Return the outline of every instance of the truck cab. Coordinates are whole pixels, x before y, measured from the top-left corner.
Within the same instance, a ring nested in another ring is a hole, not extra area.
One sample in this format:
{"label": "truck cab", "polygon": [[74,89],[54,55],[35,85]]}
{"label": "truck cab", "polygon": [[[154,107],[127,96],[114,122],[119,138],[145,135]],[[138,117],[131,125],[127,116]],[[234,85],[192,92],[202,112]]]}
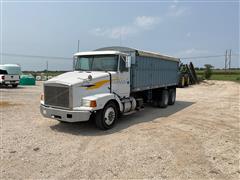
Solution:
{"label": "truck cab", "polygon": [[130,93],[130,69],[131,61],[129,56],[124,53],[116,51],[91,51],[89,52],[82,52],[74,54],[74,71],[65,73],[49,80],[44,83],[44,95],[42,95],[41,104],[41,113],[46,117],[55,119],[61,122],[70,122],[87,121],[91,117],[98,119],[96,123],[100,129],[108,129],[112,127],[117,117],[124,109],[122,102],[123,99],[129,99]]}

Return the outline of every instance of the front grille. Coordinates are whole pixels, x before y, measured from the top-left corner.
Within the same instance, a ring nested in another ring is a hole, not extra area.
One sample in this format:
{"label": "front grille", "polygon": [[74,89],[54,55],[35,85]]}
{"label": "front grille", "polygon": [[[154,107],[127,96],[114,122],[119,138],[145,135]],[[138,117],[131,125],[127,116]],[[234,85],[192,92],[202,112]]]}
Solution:
{"label": "front grille", "polygon": [[45,85],[44,88],[44,101],[46,105],[58,107],[69,108],[70,106],[69,100],[70,94],[69,87],[67,86],[61,86]]}

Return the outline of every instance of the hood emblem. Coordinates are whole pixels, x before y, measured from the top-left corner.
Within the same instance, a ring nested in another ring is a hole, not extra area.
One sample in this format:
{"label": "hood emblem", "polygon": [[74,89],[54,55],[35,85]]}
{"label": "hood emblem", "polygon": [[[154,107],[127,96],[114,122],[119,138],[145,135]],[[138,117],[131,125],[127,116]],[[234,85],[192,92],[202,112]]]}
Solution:
{"label": "hood emblem", "polygon": [[90,74],[88,77],[89,82],[90,81],[92,80],[92,76]]}

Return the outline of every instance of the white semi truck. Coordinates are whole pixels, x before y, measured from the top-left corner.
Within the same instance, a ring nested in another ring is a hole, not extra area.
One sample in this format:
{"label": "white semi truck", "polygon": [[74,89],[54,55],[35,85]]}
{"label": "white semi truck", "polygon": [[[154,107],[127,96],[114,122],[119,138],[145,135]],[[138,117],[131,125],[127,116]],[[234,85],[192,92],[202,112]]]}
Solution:
{"label": "white semi truck", "polygon": [[152,103],[161,108],[165,108],[169,105],[174,105],[176,97],[176,88],[178,84],[179,68],[179,59],[172,57],[150,52],[124,47],[105,47],[93,51],[85,52],[79,52],[74,55],[74,70],[60,75],[45,82],[43,86],[43,92],[41,99],[40,111],[44,117],[55,119],[61,122],[74,122],[87,121],[93,118],[97,127],[104,130],[112,128],[118,118],[122,114],[128,114],[132,112],[136,112],[143,108],[144,103]]}
{"label": "white semi truck", "polygon": [[0,85],[5,86],[11,86],[15,88],[19,85],[20,80],[21,68],[19,65],[15,64],[3,64],[5,65],[0,65]]}

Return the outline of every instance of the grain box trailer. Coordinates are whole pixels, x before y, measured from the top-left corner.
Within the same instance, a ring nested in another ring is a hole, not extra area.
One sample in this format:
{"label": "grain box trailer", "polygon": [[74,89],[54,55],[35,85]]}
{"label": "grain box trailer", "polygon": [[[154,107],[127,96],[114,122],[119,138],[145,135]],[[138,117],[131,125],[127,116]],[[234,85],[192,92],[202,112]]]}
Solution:
{"label": "grain box trailer", "polygon": [[44,117],[56,119],[61,122],[72,122],[87,121],[91,118],[94,119],[97,127],[104,130],[112,128],[118,118],[122,114],[128,114],[139,110],[144,107],[144,103],[152,103],[161,108],[165,108],[169,105],[174,105],[176,97],[176,88],[178,84],[179,72],[179,59],[161,54],[124,47],[106,47],[91,51],[74,53],[74,70],[60,75],[45,82],[43,86],[43,93],[41,97],[41,102],[40,111]]}

